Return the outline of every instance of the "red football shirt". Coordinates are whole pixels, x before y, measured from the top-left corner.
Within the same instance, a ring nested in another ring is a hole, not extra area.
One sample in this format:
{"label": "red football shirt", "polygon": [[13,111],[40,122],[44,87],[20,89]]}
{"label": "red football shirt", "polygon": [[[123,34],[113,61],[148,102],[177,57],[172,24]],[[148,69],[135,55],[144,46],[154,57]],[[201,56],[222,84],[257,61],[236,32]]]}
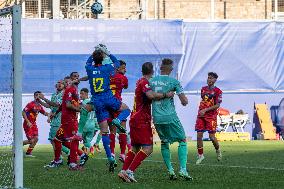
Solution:
{"label": "red football shirt", "polygon": [[126,76],[120,73],[116,73],[115,75],[111,77],[110,85],[110,89],[112,90],[113,95],[121,101],[122,100],[121,96],[122,90],[128,88],[128,80]]}
{"label": "red football shirt", "polygon": [[150,88],[149,84],[149,82],[147,79],[143,78],[142,78],[138,80],[136,84],[135,94],[134,101],[133,114],[139,114],[139,118],[137,119],[151,119],[151,100],[148,99],[146,95],[146,92],[152,89]]}
{"label": "red football shirt", "polygon": [[[204,109],[207,108],[211,107],[219,103],[219,105],[222,101],[222,91],[218,88],[214,86],[211,90],[208,86],[204,86],[206,87],[202,87],[201,92],[201,101],[199,107],[199,111]],[[217,108],[216,110],[212,110],[205,113],[204,117],[212,117],[217,115]],[[198,115],[199,117],[199,114]]]}
{"label": "red football shirt", "polygon": [[[39,112],[43,114],[45,113],[45,112],[42,106],[38,103],[34,101],[33,101],[29,103],[28,103],[24,109],[24,110],[26,113],[28,120],[33,124],[37,123],[36,122],[37,116]],[[24,124],[26,124],[26,121],[24,121]]]}
{"label": "red football shirt", "polygon": [[73,105],[78,106],[79,104],[79,99],[78,90],[76,86],[70,85],[65,90],[62,99],[62,113],[61,122],[64,123],[77,122],[77,112],[66,107],[67,102],[71,102]]}

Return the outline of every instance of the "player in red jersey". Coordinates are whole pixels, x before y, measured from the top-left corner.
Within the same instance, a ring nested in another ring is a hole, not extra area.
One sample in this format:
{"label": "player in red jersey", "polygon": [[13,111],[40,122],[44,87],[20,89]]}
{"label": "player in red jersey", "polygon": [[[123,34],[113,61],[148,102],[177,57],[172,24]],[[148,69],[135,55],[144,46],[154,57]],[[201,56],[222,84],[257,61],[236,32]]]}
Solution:
{"label": "player in red jersey", "polygon": [[36,121],[38,113],[40,113],[46,116],[48,116],[48,115],[47,111],[46,113],[42,106],[39,102],[39,97],[41,93],[40,91],[36,91],[35,93],[34,91],[34,101],[31,102],[26,105],[22,112],[22,115],[24,119],[23,127],[27,138],[28,139],[23,141],[23,145],[29,144],[29,146],[26,152],[26,157],[34,157],[32,154],[32,150],[33,150],[38,141],[38,128],[36,124]]}
{"label": "player in red jersey", "polygon": [[[117,68],[116,73],[115,75],[111,77],[110,85],[110,89],[112,90],[114,96],[121,101],[122,101],[122,99],[121,94],[123,89],[127,89],[128,87],[128,79],[125,75],[126,71],[126,64],[123,60],[119,60],[121,66]],[[124,162],[125,158],[125,154],[127,142],[127,135],[128,134],[119,132],[119,141],[121,152],[119,158],[120,161]],[[114,151],[115,147],[116,127],[111,125],[110,130],[110,147],[112,155],[115,156],[115,152]],[[120,112],[113,112],[111,116],[112,118],[107,122],[112,123],[112,119],[118,116]],[[124,128],[125,130],[126,126],[126,120],[122,120],[121,124]]]}
{"label": "player in red jersey", "polygon": [[[64,92],[61,105],[58,111],[62,111],[61,121],[61,125],[56,134],[54,140],[55,148],[54,152],[55,156],[54,160],[47,167],[57,167],[62,164],[62,159],[60,159],[62,144],[70,149],[69,163],[69,170],[79,170],[85,163],[88,159],[88,156],[82,152],[79,148],[79,141],[83,139],[77,135],[78,128],[78,124],[77,115],[81,108],[79,102],[78,88],[79,80],[79,75],[77,72],[73,72],[70,74],[71,80],[71,85],[67,86]],[[81,156],[79,165],[77,165],[77,155]]]}
{"label": "player in red jersey", "polygon": [[218,77],[218,75],[217,74],[213,72],[209,72],[208,75],[207,82],[207,86],[202,87],[201,92],[201,101],[199,107],[199,109],[196,122],[195,129],[197,132],[197,140],[198,158],[196,162],[196,164],[200,164],[204,158],[203,151],[203,133],[208,130],[210,140],[211,140],[216,150],[217,155],[217,159],[220,161],[222,157],[222,155],[220,149],[219,144],[215,136],[217,124],[217,110],[220,106],[220,104],[222,101],[222,91],[214,85]]}
{"label": "player in red jersey", "polygon": [[118,175],[121,179],[127,182],[137,182],[134,176],[134,172],[141,163],[147,157],[152,153],[153,149],[153,137],[151,125],[151,104],[152,100],[158,100],[164,98],[169,98],[174,96],[173,91],[165,94],[159,93],[152,91],[149,85],[149,81],[153,74],[153,65],[151,62],[147,62],[142,65],[142,71],[143,77],[138,80],[136,84],[135,94],[134,101],[134,106],[133,110],[131,114],[130,123],[130,134],[132,149],[127,153],[125,161],[121,170]]}

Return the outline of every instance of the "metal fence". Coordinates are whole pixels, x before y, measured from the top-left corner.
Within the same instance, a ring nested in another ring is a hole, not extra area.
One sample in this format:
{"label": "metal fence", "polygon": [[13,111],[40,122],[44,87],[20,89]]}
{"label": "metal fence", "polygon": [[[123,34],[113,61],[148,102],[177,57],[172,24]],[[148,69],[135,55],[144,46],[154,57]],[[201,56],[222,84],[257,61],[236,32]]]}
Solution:
{"label": "metal fence", "polygon": [[[90,6],[96,1],[102,3],[104,8],[103,14],[99,14],[98,18],[111,19],[183,19],[198,20],[202,19],[211,20],[235,19],[246,20],[267,19],[284,20],[284,0],[61,0],[57,1],[47,0],[17,0],[22,2],[23,13],[23,17],[30,18],[67,18],[71,19],[84,18],[95,18],[90,11]],[[0,0],[0,8],[8,5],[14,2],[14,0]],[[55,2],[59,2],[56,4],[52,4]]]}

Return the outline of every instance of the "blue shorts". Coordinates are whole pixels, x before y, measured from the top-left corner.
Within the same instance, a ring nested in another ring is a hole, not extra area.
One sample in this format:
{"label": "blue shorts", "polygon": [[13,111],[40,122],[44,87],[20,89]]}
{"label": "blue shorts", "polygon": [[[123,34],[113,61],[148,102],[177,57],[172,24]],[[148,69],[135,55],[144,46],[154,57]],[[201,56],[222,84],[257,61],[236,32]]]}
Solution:
{"label": "blue shorts", "polygon": [[100,123],[104,121],[109,119],[110,117],[110,112],[115,112],[119,110],[121,106],[122,102],[115,97],[113,96],[105,96],[103,97],[97,97],[92,100],[96,110],[96,114],[98,123]]}

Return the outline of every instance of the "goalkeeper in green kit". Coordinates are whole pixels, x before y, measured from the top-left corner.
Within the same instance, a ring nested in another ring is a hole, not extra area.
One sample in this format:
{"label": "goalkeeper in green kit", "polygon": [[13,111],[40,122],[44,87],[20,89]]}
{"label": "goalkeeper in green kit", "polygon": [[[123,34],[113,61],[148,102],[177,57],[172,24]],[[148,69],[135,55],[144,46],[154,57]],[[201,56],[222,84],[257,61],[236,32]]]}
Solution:
{"label": "goalkeeper in green kit", "polygon": [[89,90],[86,88],[82,88],[80,91],[80,98],[82,101],[82,107],[80,114],[79,126],[78,131],[79,135],[82,135],[84,147],[83,146],[83,150],[87,155],[89,150],[89,153],[90,151],[89,156],[93,156],[94,154],[94,148],[91,144],[91,142],[95,134],[99,129],[99,125],[98,125],[94,108],[88,96]]}
{"label": "goalkeeper in green kit", "polygon": [[[157,132],[161,140],[161,153],[169,173],[170,180],[174,180],[178,178],[177,177],[172,166],[171,161],[171,155],[169,145],[175,142],[179,142],[178,151],[178,155],[179,163],[180,167],[179,176],[187,180],[193,180],[188,173],[186,168],[187,160],[187,154],[188,154],[186,138],[184,130],[182,125],[178,117],[176,112],[173,98],[165,98],[158,101],[152,101],[152,111],[153,121]],[[152,78],[150,81],[150,87],[154,92],[163,93],[165,94],[170,91],[175,91],[179,98],[182,105],[185,106],[188,104],[188,100],[184,93],[179,81],[169,76],[173,69],[173,61],[170,59],[163,59],[162,63],[160,68],[161,74]]]}

